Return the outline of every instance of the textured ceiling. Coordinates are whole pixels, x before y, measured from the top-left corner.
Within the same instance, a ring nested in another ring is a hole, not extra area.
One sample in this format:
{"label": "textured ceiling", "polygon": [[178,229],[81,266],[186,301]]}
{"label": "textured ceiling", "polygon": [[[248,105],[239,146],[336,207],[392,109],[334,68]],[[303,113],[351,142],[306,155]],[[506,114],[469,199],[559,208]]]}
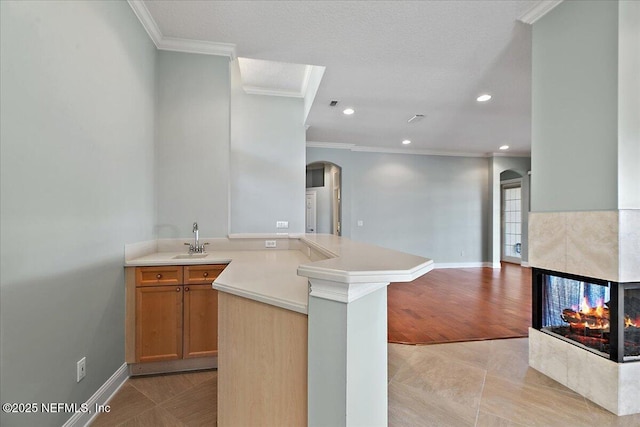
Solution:
{"label": "textured ceiling", "polygon": [[[307,141],[354,144],[363,147],[402,149],[401,140],[412,139],[410,150],[483,154],[497,151],[503,143],[511,146],[511,154],[530,152],[531,56],[531,27],[516,20],[538,1],[187,1],[178,1],[145,1],[163,36],[235,44],[239,57],[290,63],[326,66],[326,71],[307,120]],[[474,99],[484,92],[494,95],[490,102],[481,104]],[[424,114],[426,119],[409,125],[406,121],[416,114]],[[357,112],[351,116],[342,115],[342,108],[352,106]],[[328,104],[333,98],[340,101],[339,107],[331,108]]]}

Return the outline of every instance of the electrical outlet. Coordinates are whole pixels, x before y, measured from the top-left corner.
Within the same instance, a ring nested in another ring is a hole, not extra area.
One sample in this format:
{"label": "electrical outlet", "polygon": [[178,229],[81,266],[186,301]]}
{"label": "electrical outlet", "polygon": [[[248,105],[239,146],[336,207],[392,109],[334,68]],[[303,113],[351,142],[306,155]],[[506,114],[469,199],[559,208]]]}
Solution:
{"label": "electrical outlet", "polygon": [[276,228],[285,229],[286,229],[290,226],[289,225],[288,221],[277,221],[276,224]]}
{"label": "electrical outlet", "polygon": [[363,220],[358,220],[357,222],[357,226],[362,227],[364,224]]}
{"label": "electrical outlet", "polygon": [[80,382],[86,375],[86,357],[81,358],[77,363],[77,382]]}
{"label": "electrical outlet", "polygon": [[274,240],[265,240],[265,248],[276,248],[277,246],[277,242]]}

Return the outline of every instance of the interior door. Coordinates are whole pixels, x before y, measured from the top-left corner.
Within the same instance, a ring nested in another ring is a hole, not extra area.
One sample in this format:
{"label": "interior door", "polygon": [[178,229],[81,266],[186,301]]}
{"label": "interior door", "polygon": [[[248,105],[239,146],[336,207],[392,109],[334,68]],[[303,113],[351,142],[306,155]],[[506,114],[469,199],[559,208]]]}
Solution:
{"label": "interior door", "polygon": [[306,233],[316,233],[317,227],[317,216],[316,195],[316,191],[307,191],[306,194]]}

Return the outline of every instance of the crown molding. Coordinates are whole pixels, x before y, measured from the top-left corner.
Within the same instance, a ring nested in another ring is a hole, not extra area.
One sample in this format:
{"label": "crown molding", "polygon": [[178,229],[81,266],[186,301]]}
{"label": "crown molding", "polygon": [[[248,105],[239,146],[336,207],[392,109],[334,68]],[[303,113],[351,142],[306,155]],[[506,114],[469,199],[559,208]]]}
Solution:
{"label": "crown molding", "polygon": [[531,153],[519,152],[508,153],[506,152],[493,152],[495,153],[490,153],[485,157],[521,157],[525,158],[527,157],[531,157]]}
{"label": "crown molding", "polygon": [[134,13],[155,45],[157,49],[162,50],[211,55],[225,56],[232,60],[236,59],[236,45],[228,43],[220,43],[198,40],[193,40],[170,37],[163,36],[158,26],[142,0],[127,0]]}
{"label": "crown molding", "polygon": [[157,24],[148,10],[146,6],[142,0],[127,0],[134,13],[141,23],[143,27],[157,48],[159,48],[159,44],[163,36]]}
{"label": "crown molding", "polygon": [[449,151],[427,150],[408,149],[364,146],[358,146],[355,144],[320,142],[310,141],[306,143],[306,147],[311,148],[317,148],[340,149],[349,150],[355,152],[367,152],[393,154],[406,154],[415,155],[436,156],[459,157],[478,157],[482,158],[499,157],[530,157],[530,153],[484,153],[462,152]]}
{"label": "crown molding", "polygon": [[225,56],[232,60],[236,59],[236,53],[235,44],[214,42],[197,40],[184,39],[168,37],[162,37],[158,46],[158,49],[162,50],[211,55]]}
{"label": "crown molding", "polygon": [[340,143],[320,142],[318,142],[310,141],[306,143],[306,146],[310,148],[321,148],[340,149],[351,150],[354,146],[355,148],[355,144]]}
{"label": "crown molding", "polygon": [[532,25],[533,24],[561,3],[564,0],[541,0],[526,12],[517,19],[526,24]]}
{"label": "crown molding", "polygon": [[351,151],[358,152],[369,152],[395,154],[407,154],[431,156],[465,157],[485,157],[485,154],[481,153],[463,152],[446,151],[430,150],[408,149],[364,146],[354,146]]}

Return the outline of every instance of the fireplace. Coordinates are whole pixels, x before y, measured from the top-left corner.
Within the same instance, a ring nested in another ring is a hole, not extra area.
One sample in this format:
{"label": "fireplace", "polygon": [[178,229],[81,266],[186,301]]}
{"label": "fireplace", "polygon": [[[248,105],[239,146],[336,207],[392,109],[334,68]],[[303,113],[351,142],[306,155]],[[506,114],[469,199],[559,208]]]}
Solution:
{"label": "fireplace", "polygon": [[621,283],[535,268],[533,268],[533,315],[532,324],[533,328],[606,358],[620,363],[640,360],[640,282],[632,283]]}

